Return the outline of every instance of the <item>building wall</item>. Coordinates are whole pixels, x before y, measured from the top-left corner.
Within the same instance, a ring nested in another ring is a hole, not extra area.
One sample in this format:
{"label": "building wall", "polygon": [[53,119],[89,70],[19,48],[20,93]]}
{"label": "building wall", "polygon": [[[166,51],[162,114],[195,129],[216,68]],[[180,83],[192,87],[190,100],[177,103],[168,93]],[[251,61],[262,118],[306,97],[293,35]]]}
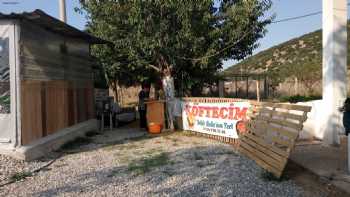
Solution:
{"label": "building wall", "polygon": [[20,25],[21,30],[20,37],[20,46],[21,108],[21,127],[22,145],[27,145],[41,138],[55,133],[60,130],[88,120],[94,118],[93,83],[93,74],[92,69],[93,61],[89,54],[89,44],[80,40],[68,38],[62,36],[48,31],[38,26],[24,22]]}

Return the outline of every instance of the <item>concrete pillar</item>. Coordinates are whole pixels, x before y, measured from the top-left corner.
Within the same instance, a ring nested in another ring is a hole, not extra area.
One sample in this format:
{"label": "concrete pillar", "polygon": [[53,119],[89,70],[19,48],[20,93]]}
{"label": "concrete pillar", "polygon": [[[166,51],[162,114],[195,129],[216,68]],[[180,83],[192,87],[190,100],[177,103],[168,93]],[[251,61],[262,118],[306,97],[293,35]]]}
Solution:
{"label": "concrete pillar", "polygon": [[343,103],[347,94],[346,81],[347,59],[347,31],[346,27],[347,23],[347,0],[323,0],[323,105],[322,109],[323,113],[319,126],[319,132],[324,134],[324,143],[328,145],[340,145],[339,135],[344,129],[342,123],[341,114],[338,109]]}
{"label": "concrete pillar", "polygon": [[67,22],[66,15],[66,4],[65,0],[59,0],[59,15],[60,13],[59,17],[61,21],[66,23]]}

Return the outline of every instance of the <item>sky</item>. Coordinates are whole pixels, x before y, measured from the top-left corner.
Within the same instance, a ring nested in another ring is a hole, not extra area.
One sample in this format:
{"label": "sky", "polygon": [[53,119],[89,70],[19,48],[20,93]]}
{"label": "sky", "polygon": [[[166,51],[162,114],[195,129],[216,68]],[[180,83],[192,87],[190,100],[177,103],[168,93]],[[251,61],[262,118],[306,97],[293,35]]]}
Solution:
{"label": "sky", "polygon": [[[267,33],[264,38],[258,41],[260,45],[254,52],[254,54],[258,53],[259,51],[267,49],[273,46],[310,32],[320,29],[322,25],[322,15],[317,15],[298,20],[285,22],[283,23],[272,24],[267,27]],[[313,13],[322,10],[322,0],[273,0],[273,5],[268,15],[276,14],[276,20]],[[58,18],[58,0],[0,0],[0,12],[5,13],[15,12],[32,11],[36,9],[40,9],[53,16]],[[73,8],[79,6],[78,0],[66,0],[67,8],[67,14],[68,24],[69,24],[83,30],[86,22],[85,17],[75,12]],[[223,63],[225,68],[237,62],[235,61],[227,61]],[[18,2],[20,3],[15,5],[9,4],[3,4],[3,2]]]}

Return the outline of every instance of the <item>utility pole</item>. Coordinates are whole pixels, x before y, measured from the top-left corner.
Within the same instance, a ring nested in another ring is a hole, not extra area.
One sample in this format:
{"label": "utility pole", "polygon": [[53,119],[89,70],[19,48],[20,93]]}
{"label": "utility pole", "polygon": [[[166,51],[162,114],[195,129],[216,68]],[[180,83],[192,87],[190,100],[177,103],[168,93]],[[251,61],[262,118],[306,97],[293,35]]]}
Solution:
{"label": "utility pole", "polygon": [[67,22],[66,13],[66,4],[65,0],[59,0],[59,15],[60,13],[59,18],[60,20],[65,23]]}

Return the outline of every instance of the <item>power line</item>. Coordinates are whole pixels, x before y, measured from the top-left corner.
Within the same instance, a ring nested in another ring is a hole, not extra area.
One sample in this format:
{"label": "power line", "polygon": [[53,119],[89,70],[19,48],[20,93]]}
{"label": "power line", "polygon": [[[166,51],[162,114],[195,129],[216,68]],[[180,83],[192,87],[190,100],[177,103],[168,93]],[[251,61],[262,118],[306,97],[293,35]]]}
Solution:
{"label": "power line", "polygon": [[[182,57],[176,56],[180,59],[187,60],[198,61],[216,56],[225,51],[232,48],[247,36],[251,31],[247,31],[249,32],[246,32],[235,42],[220,50],[212,54],[208,55],[198,58],[192,58]],[[316,11],[318,12],[314,12],[303,15],[286,18],[278,20],[272,21],[271,24],[275,24],[285,22],[296,20],[313,16],[322,14],[322,11]],[[348,3],[347,6],[350,6],[350,3]]]}
{"label": "power line", "polygon": [[322,11],[317,11],[319,12],[315,12],[299,16],[291,17],[278,20],[270,22],[273,24],[277,23],[290,21],[299,19],[308,17],[317,15],[322,14]]}
{"label": "power line", "polygon": [[[274,24],[277,23],[290,21],[304,18],[308,17],[322,14],[322,11],[316,11],[318,12],[314,12],[307,14],[298,16],[286,18],[270,22],[272,23],[270,24]],[[350,6],[350,3],[347,3],[347,6]]]}

